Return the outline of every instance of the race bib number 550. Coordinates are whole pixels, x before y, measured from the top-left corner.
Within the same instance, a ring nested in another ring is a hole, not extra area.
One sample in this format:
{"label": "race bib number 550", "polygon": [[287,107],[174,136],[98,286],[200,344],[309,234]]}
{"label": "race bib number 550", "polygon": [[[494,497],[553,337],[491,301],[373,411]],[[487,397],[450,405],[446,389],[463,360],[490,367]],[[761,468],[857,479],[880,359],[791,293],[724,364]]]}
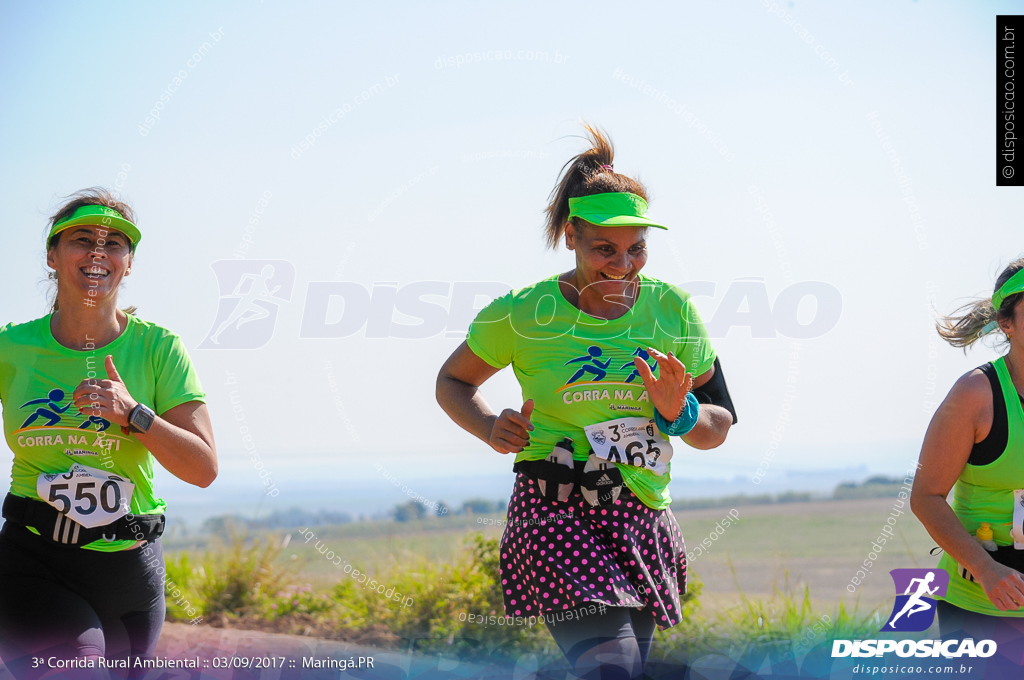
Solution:
{"label": "race bib number 550", "polygon": [[609,461],[648,469],[658,475],[665,474],[674,451],[669,441],[658,429],[653,418],[635,417],[628,417],[591,425],[584,428],[588,440],[595,454],[599,457]]}
{"label": "race bib number 550", "polygon": [[128,514],[131,498],[134,491],[134,484],[120,476],[79,464],[75,465],[65,473],[41,474],[37,479],[37,493],[41,499],[86,528],[93,528],[109,524]]}

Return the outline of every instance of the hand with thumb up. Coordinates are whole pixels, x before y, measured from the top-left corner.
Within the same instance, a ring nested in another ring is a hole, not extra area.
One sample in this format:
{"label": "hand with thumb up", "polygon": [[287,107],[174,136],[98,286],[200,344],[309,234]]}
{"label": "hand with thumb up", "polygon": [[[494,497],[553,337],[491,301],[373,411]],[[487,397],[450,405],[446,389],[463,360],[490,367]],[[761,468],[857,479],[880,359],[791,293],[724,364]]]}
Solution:
{"label": "hand with thumb up", "polygon": [[106,355],[105,364],[108,380],[84,379],[72,393],[73,401],[79,412],[89,416],[97,416],[122,426],[128,426],[129,415],[138,403],[133,399],[115,367],[112,355]]}
{"label": "hand with thumb up", "polygon": [[502,454],[522,451],[529,443],[529,432],[535,430],[530,420],[534,407],[533,399],[528,399],[519,412],[513,409],[504,409],[500,415],[495,417],[488,442],[493,449]]}

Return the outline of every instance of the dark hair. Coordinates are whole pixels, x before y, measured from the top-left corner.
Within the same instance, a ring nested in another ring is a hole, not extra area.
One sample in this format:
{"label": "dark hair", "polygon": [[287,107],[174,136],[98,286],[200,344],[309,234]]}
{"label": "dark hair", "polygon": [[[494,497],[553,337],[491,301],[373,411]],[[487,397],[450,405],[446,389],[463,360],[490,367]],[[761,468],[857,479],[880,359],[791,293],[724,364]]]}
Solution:
{"label": "dark hair", "polygon": [[[985,298],[963,305],[948,316],[943,316],[936,324],[939,335],[954,347],[961,347],[965,350],[982,337],[982,329],[994,320],[1004,320],[1012,322],[1015,315],[1015,309],[1024,295],[1023,291],[1005,297],[998,310],[994,309],[990,298]],[[1011,262],[998,276],[993,290],[993,294],[1013,276],[1024,268],[1024,257]]]}
{"label": "dark hair", "polygon": [[[648,197],[644,186],[638,181],[609,169],[613,165],[614,149],[610,139],[596,127],[583,123],[590,145],[589,149],[571,159],[562,169],[557,185],[552,191],[546,211],[548,217],[545,228],[545,237],[548,247],[557,248],[569,218],[569,199],[601,193],[626,192],[638,195],[646,201]],[[572,223],[577,230],[589,224],[580,218],[572,217]]]}
{"label": "dark hair", "polygon": [[[127,220],[135,224],[136,220],[134,211],[130,205],[120,199],[118,194],[102,187],[90,187],[76,192],[66,197],[64,202],[50,218],[47,225],[45,233],[49,233],[55,223],[70,216],[80,207],[92,205],[104,206],[115,210]],[[47,243],[47,251],[57,248],[63,231],[51,236]],[[57,290],[55,285],[52,292],[51,313],[58,311]],[[55,271],[48,272],[48,278],[56,283],[57,275]],[[130,251],[134,257],[135,243],[128,239]],[[132,314],[136,311],[136,307],[131,306],[122,310]]]}

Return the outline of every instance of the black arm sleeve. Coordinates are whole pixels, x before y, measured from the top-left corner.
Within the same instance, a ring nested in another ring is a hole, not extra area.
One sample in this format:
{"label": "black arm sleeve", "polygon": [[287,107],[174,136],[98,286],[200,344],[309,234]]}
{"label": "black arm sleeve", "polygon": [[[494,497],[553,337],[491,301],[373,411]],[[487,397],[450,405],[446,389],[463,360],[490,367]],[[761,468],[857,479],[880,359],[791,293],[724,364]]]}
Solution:
{"label": "black arm sleeve", "polygon": [[699,403],[706,404],[711,404],[725,408],[732,414],[733,425],[739,421],[725,381],[719,359],[716,357],[713,365],[714,374],[709,381],[700,387],[692,390]]}

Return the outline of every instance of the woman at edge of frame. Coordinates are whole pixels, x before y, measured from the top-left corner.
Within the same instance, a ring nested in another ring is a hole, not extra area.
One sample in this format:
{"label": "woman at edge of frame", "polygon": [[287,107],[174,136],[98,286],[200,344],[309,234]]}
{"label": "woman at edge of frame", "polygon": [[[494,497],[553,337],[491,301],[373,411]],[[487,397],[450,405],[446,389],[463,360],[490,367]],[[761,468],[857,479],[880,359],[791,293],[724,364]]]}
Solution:
{"label": "woman at edge of frame", "polygon": [[[204,393],[180,337],[116,307],[121,280],[130,274],[140,236],[131,207],[103,188],[90,188],[71,195],[49,220],[45,259],[57,286],[51,313],[33,321],[0,327],[0,389],[6,442],[14,453],[11,490],[3,504],[4,527],[0,533],[0,657],[18,680],[54,672],[32,658],[78,659],[95,668],[101,659],[127,661],[128,670],[113,673],[130,675],[133,658],[153,656],[164,618],[164,572],[161,543],[166,505],[153,489],[154,459],[179,479],[201,487],[210,486],[218,472],[216,450]],[[74,666],[70,674],[91,678],[94,671]]]}
{"label": "woman at edge of frame", "polygon": [[[1024,489],[1024,368],[1024,257],[1011,262],[997,277],[993,298],[968,303],[937,323],[938,334],[952,346],[966,349],[991,332],[1002,331],[1010,351],[960,377],[934,414],[925,435],[911,497],[912,510],[944,552],[937,567],[950,573],[946,598],[936,603],[942,639],[994,640],[1000,648],[990,663],[1020,666],[1024,659],[1024,550],[1014,550],[1014,542],[1024,543],[1020,530],[1024,515],[1024,509],[1015,499],[1014,489]],[[990,525],[997,550],[990,553],[974,535],[984,521]],[[954,495],[952,506],[945,501],[952,488]]]}
{"label": "woman at edge of frame", "polygon": [[[721,445],[736,417],[720,367],[700,318],[685,292],[639,274],[647,259],[645,235],[648,227],[666,228],[647,218],[646,190],[638,181],[613,171],[613,147],[605,135],[587,124],[591,148],[567,162],[547,208],[546,240],[553,249],[562,241],[576,255],[576,268],[499,298],[479,313],[468,335],[439,371],[436,390],[439,404],[456,423],[501,454],[516,453],[516,479],[501,545],[500,571],[506,615],[521,616],[558,613],[558,620],[545,622],[576,675],[582,678],[632,678],[642,676],[656,627],[665,629],[681,622],[680,594],[685,593],[686,557],[681,532],[670,509],[668,461],[657,475],[645,466],[671,450],[664,433],[680,435],[691,448],[710,449]],[[588,435],[585,427],[610,425],[625,415],[658,425],[660,449],[639,465],[611,464],[587,452],[599,434]],[[478,390],[485,381],[510,363],[523,390],[524,406],[495,414]],[[545,303],[552,322],[542,326],[533,312]]]}

